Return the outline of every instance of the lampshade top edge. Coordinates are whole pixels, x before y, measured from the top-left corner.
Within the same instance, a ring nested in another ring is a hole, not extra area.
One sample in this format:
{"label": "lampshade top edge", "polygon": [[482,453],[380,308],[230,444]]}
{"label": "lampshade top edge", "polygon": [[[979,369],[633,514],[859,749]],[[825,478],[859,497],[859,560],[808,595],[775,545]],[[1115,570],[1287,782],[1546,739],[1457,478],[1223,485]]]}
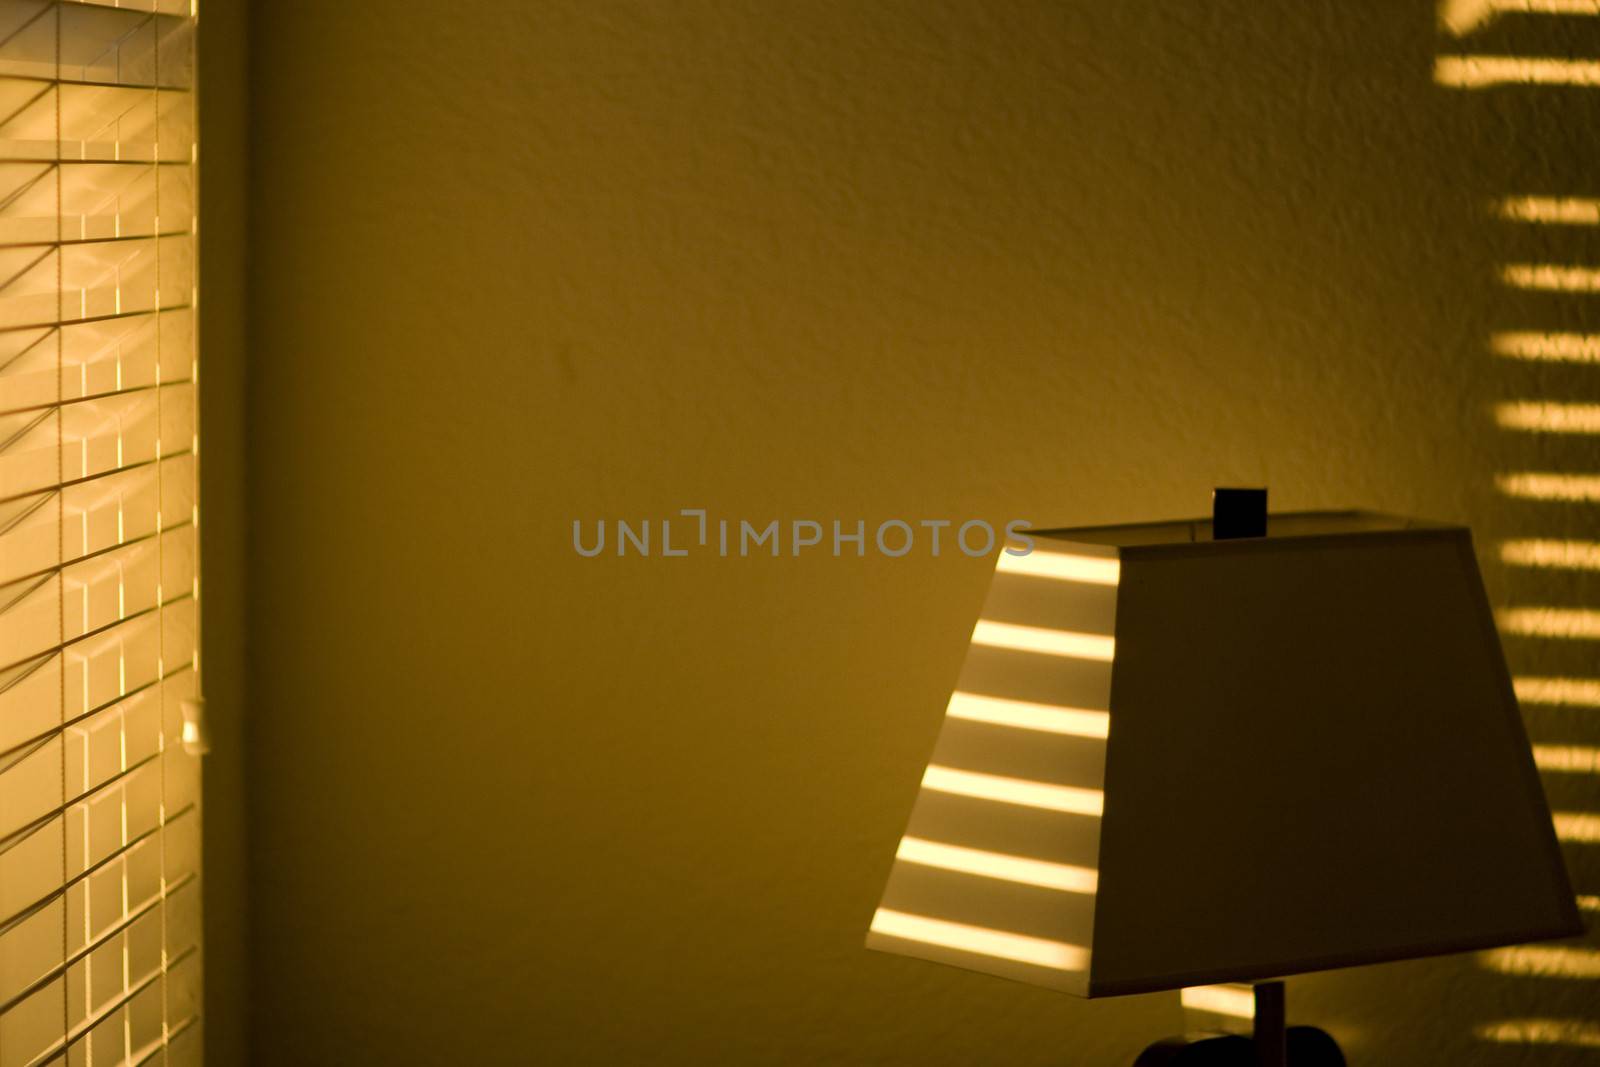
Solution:
{"label": "lampshade top edge", "polygon": [[1233,544],[1326,536],[1423,531],[1466,531],[1463,525],[1360,509],[1272,513],[1268,517],[1268,530],[1265,538],[1213,540],[1211,518],[1176,519],[1142,523],[1043,529],[1031,531],[1032,536],[1073,543],[1107,546],[1116,549],[1212,544]]}

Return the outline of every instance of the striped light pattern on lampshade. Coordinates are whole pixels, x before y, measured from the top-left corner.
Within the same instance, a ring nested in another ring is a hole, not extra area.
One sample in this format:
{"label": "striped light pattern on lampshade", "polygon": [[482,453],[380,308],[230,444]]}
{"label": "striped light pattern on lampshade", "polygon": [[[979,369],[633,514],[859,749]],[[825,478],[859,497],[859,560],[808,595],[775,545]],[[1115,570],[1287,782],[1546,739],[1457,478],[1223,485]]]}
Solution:
{"label": "striped light pattern on lampshade", "polygon": [[[1211,1014],[1247,1011],[1227,983],[1567,936],[1582,930],[1557,840],[1600,841],[1600,817],[1548,810],[1534,765],[1587,768],[1595,755],[1577,746],[1530,751],[1467,529],[1363,511],[1270,515],[1263,536],[1217,537],[1205,521],[1034,532],[1032,553],[1000,556],[866,939],[869,947],[1092,997],[1186,988],[1185,1005]],[[1595,628],[1587,614],[1543,609],[1503,620],[1508,629],[1582,637]],[[1578,956],[1518,951],[1505,966],[1589,966]]]}
{"label": "striped light pattern on lampshade", "polygon": [[191,0],[0,0],[0,1067],[198,1063],[200,1059],[199,759],[184,750],[184,716],[199,692],[196,463],[194,13]]}
{"label": "striped light pattern on lampshade", "polygon": [[1042,542],[1028,555],[1001,554],[941,731],[867,940],[869,946],[1086,995],[1096,895],[1119,565],[1110,547]]}

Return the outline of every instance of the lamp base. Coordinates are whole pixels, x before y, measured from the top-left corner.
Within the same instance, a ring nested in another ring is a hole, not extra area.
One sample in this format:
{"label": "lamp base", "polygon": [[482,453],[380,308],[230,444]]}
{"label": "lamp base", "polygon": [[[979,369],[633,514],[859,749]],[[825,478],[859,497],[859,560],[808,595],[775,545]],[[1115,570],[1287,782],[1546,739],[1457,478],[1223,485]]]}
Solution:
{"label": "lamp base", "polygon": [[1252,1036],[1225,1034],[1166,1039],[1151,1046],[1138,1058],[1134,1067],[1345,1067],[1345,1060],[1337,1044],[1325,1031],[1312,1027],[1286,1025],[1285,988],[1283,981],[1261,981],[1254,985],[1254,1032]]}
{"label": "lamp base", "polygon": [[[1194,1036],[1169,1038],[1148,1047],[1135,1062],[1134,1067],[1255,1067],[1259,1062],[1255,1044],[1251,1037],[1235,1034],[1199,1034]],[[1334,1039],[1323,1030],[1309,1026],[1293,1026],[1286,1029],[1287,1067],[1346,1067],[1346,1060]]]}

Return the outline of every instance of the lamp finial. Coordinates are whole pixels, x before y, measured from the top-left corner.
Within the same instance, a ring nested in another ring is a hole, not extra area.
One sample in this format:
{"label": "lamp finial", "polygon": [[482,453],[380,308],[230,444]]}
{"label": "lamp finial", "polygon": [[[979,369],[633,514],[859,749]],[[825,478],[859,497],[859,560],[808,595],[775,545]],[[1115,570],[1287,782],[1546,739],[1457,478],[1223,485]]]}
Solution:
{"label": "lamp finial", "polygon": [[1228,488],[1218,487],[1213,490],[1213,540],[1267,536],[1267,488]]}

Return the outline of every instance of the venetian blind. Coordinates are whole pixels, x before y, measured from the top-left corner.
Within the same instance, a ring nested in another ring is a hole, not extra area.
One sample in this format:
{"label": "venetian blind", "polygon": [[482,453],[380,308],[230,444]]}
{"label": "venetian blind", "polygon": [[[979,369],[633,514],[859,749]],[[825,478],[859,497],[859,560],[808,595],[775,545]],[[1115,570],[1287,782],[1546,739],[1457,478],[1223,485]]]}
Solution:
{"label": "venetian blind", "polygon": [[199,1063],[199,760],[183,744],[199,687],[196,475],[194,14],[191,0],[0,0],[0,1066]]}

